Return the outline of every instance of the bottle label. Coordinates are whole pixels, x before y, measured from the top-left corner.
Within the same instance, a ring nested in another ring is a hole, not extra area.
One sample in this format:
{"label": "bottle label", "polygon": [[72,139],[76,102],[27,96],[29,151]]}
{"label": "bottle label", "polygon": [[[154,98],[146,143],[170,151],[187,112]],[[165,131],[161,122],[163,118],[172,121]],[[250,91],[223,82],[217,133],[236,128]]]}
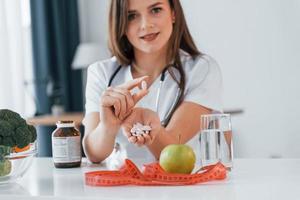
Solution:
{"label": "bottle label", "polygon": [[80,136],[74,136],[70,137],[52,137],[52,151],[53,161],[56,163],[64,163],[77,162],[81,161],[81,153]]}

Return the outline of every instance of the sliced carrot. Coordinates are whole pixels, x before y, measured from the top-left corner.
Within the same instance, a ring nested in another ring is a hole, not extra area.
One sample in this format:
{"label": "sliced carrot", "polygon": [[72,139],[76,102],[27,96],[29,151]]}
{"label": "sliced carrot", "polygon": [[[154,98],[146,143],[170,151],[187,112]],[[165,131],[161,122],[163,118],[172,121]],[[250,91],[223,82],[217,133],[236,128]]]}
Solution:
{"label": "sliced carrot", "polygon": [[22,152],[28,150],[29,150],[30,146],[30,144],[22,148],[20,148],[16,146],[13,148],[13,150],[15,153]]}

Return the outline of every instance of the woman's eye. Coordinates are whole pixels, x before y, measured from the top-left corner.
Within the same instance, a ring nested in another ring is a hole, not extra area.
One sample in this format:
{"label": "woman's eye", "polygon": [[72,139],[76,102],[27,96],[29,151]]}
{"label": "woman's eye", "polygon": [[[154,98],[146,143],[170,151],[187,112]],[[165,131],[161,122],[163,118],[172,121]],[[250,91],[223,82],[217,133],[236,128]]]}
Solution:
{"label": "woman's eye", "polygon": [[137,15],[133,13],[128,15],[128,20],[131,21],[135,19]]}
{"label": "woman's eye", "polygon": [[154,8],[150,11],[155,14],[156,14],[161,12],[162,8],[158,7],[156,8]]}

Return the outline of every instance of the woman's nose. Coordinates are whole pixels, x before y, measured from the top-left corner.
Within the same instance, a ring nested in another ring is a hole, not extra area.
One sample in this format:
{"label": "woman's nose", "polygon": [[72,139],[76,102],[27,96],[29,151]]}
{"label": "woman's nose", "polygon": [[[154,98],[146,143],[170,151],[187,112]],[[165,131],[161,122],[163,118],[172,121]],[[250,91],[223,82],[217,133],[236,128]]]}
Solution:
{"label": "woman's nose", "polygon": [[141,22],[140,26],[141,30],[147,30],[149,28],[153,28],[153,24],[149,18],[150,17],[144,16],[141,17]]}

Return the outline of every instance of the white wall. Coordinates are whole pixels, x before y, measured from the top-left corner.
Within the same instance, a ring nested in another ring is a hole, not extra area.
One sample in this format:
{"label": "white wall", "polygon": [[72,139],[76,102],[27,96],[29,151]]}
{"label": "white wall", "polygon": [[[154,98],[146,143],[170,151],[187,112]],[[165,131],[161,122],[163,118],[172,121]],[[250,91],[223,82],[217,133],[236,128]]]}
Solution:
{"label": "white wall", "polygon": [[[224,86],[224,100],[225,108],[244,108],[245,114],[233,118],[233,124],[235,136],[235,156],[240,157],[300,157],[300,101],[300,57],[300,1],[296,0],[285,1],[281,0],[245,0],[239,1],[229,0],[225,1],[217,0],[181,0],[192,35],[201,50],[213,56],[219,63],[223,72]],[[80,4],[82,40],[99,42],[106,46],[107,32],[107,7],[109,1],[97,0],[78,0]]]}
{"label": "white wall", "polygon": [[78,2],[80,19],[80,25],[81,41],[84,42],[97,42],[106,45],[107,43],[108,18],[108,14],[109,0],[77,0]]}

